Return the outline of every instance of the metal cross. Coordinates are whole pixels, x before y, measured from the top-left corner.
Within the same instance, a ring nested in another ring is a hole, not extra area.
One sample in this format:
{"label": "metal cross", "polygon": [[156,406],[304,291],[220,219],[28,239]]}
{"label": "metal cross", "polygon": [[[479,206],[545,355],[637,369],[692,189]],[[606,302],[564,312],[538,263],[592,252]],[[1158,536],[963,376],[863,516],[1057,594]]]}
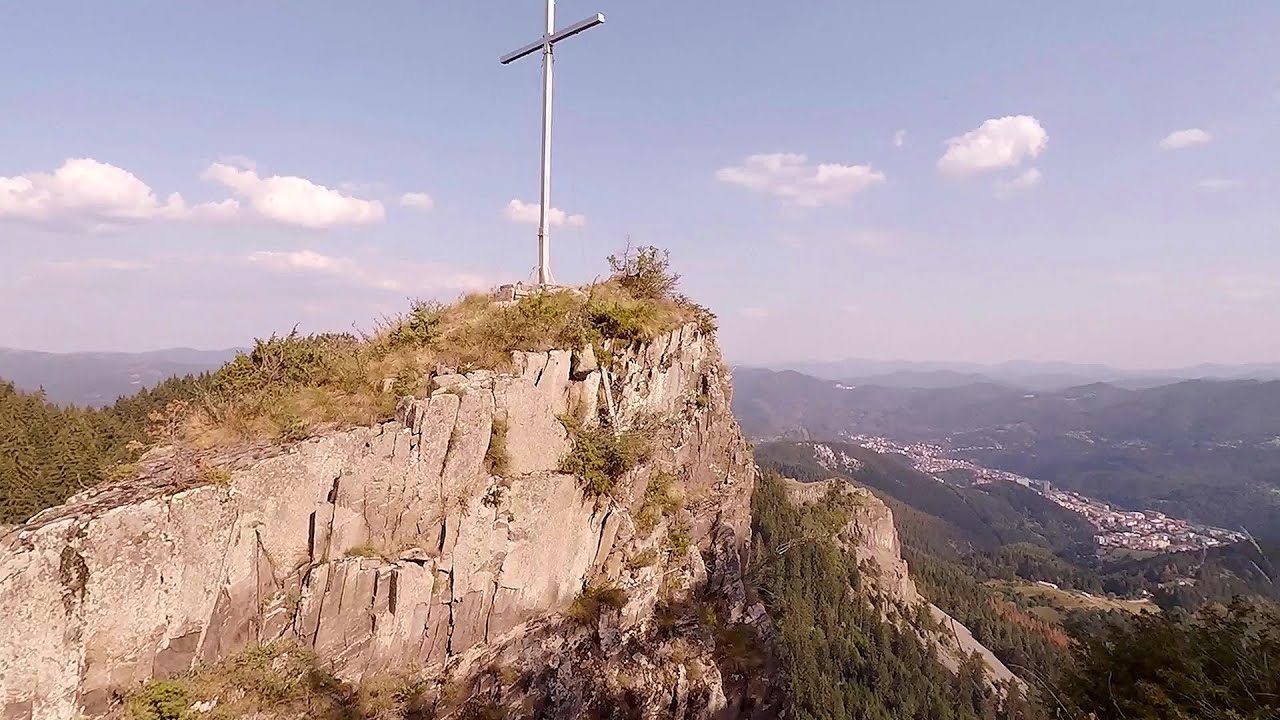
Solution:
{"label": "metal cross", "polygon": [[541,186],[539,230],[539,249],[538,284],[544,286],[552,284],[549,255],[549,229],[552,120],[552,93],[553,47],[556,43],[603,23],[606,16],[598,13],[594,16],[574,24],[557,32],[554,28],[554,0],[546,0],[545,31],[541,39],[501,57],[499,63],[506,65],[541,49],[543,57],[542,75],[543,95]]}

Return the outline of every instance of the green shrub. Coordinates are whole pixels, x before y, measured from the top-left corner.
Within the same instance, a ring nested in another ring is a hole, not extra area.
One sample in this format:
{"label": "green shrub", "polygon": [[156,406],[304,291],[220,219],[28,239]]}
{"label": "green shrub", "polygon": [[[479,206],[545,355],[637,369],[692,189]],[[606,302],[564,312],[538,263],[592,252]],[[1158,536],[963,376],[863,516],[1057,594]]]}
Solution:
{"label": "green shrub", "polygon": [[190,708],[194,701],[185,685],[177,681],[162,680],[151,683],[128,699],[125,709],[126,717],[130,720],[187,720],[193,716]]}
{"label": "green shrub", "polygon": [[397,398],[416,395],[423,375],[417,368],[411,365],[407,365],[398,370],[391,384],[391,392]]}
{"label": "green shrub", "polygon": [[607,259],[616,280],[635,297],[652,300],[672,298],[681,277],[670,269],[669,252],[653,246],[641,246],[633,249],[629,243],[620,255],[610,255]]}
{"label": "green shrub", "polygon": [[624,590],[610,584],[589,587],[575,600],[565,614],[576,623],[587,625],[597,622],[606,609],[620,610],[627,603],[628,597]]}
{"label": "green shrub", "polygon": [[675,476],[667,472],[658,472],[649,480],[642,503],[636,514],[636,526],[645,535],[650,534],[663,518],[679,510],[682,505],[680,498],[672,493],[672,487],[676,480]]}
{"label": "green shrub", "polygon": [[216,400],[229,401],[247,398],[263,399],[262,394],[296,387],[321,385],[332,380],[341,373],[342,360],[357,348],[357,338],[348,334],[300,335],[296,329],[283,337],[273,335],[265,340],[258,339],[249,353],[240,353],[229,363],[214,373],[210,382],[210,393]]}
{"label": "green shrub", "polygon": [[691,545],[690,529],[684,523],[676,523],[669,528],[666,539],[666,546],[675,556],[681,556],[687,553]]}
{"label": "green shrub", "polygon": [[435,302],[414,301],[408,314],[392,325],[383,336],[384,347],[389,350],[425,347],[439,339],[444,306]]}
{"label": "green shrub", "polygon": [[585,428],[571,418],[561,418],[572,438],[572,447],[560,464],[560,471],[578,477],[588,495],[595,497],[612,496],[622,477],[646,457],[649,451],[648,439],[642,431],[634,431],[616,434],[606,427]]}

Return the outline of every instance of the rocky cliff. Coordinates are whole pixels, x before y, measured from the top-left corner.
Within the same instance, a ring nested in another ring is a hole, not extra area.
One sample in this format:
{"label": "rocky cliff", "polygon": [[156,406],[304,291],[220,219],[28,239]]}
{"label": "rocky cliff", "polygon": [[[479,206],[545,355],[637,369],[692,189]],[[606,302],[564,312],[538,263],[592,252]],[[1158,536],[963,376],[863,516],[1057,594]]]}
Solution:
{"label": "rocky cliff", "polygon": [[849,513],[849,521],[841,536],[846,548],[852,551],[863,569],[870,588],[908,609],[924,604],[937,627],[923,632],[935,646],[939,662],[954,672],[965,657],[975,653],[982,659],[991,680],[1021,682],[990,650],[977,641],[966,627],[921,596],[901,555],[901,546],[891,509],[870,491],[853,485],[842,479],[831,479],[819,482],[803,483],[792,480],[786,480],[787,496],[796,503],[818,502],[834,489],[855,495],[856,501]]}
{"label": "rocky cliff", "polygon": [[[741,580],[755,467],[729,410],[729,380],[713,338],[689,324],[640,347],[610,346],[608,362],[597,362],[593,350],[516,353],[514,373],[438,374],[425,396],[402,398],[394,420],[370,427],[332,431],[286,445],[251,445],[205,453],[163,447],[146,455],[137,476],[75,497],[0,536],[0,718],[49,720],[110,713],[122,694],[153,678],[177,675],[259,644],[294,641],[310,648],[341,678],[355,682],[389,672],[411,672],[439,683],[435,712],[448,717],[469,697],[547,717],[575,717],[607,707],[627,706],[641,716],[707,717],[746,713],[763,701],[741,689],[750,683],[721,669],[714,634],[703,625],[655,620],[655,610],[706,602],[722,624],[768,632],[763,608],[748,605]],[[576,442],[573,428],[592,428],[603,422],[615,432],[642,432],[646,451],[608,495],[594,495],[560,467]],[[603,612],[583,612],[584,599],[604,587],[610,594]]]}

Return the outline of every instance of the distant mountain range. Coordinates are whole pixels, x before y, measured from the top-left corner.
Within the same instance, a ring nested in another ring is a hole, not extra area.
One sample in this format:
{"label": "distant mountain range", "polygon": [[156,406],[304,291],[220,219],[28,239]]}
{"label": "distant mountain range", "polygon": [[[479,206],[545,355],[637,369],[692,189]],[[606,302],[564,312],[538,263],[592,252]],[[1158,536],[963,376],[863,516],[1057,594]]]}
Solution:
{"label": "distant mountain range", "polygon": [[237,349],[215,350],[209,351],[179,348],[136,353],[95,352],[73,353],[52,353],[0,348],[0,380],[9,381],[22,390],[33,391],[43,388],[49,400],[56,403],[89,406],[107,406],[122,396],[130,395],[145,387],[151,387],[170,377],[201,373],[217,368],[234,357]]}
{"label": "distant mountain range", "polygon": [[1202,379],[1232,380],[1243,379],[1271,380],[1280,378],[1280,363],[1259,363],[1236,365],[1204,364],[1185,368],[1140,370],[1125,370],[1102,365],[1018,360],[992,365],[968,363],[893,361],[850,359],[830,362],[800,362],[777,365],[771,369],[788,369],[818,378],[852,384],[894,387],[945,388],[984,382],[996,383],[1034,390],[1053,390],[1099,382],[1135,389],[1173,383],[1181,380]]}
{"label": "distant mountain range", "polygon": [[942,445],[958,456],[1097,497],[1125,508],[1156,510],[1231,529],[1245,528],[1280,541],[1280,380],[1185,380],[1136,390],[1101,381],[1047,392],[985,380],[945,387],[897,387],[820,379],[797,372],[738,368],[734,372],[734,411],[745,433],[756,441],[778,439],[833,441],[863,435]]}

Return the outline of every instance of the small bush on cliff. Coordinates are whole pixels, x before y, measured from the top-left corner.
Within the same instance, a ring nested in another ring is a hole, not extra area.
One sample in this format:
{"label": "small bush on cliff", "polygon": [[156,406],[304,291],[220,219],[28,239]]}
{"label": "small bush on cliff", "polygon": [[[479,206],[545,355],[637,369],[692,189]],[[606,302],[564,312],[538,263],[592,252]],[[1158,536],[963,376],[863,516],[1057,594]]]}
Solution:
{"label": "small bush on cliff", "polygon": [[186,685],[179,681],[162,680],[152,683],[131,697],[126,704],[126,716],[131,720],[185,720],[193,715],[190,708],[194,702]]}
{"label": "small bush on cliff", "polygon": [[[183,677],[151,682],[125,700],[124,713],[129,720],[191,720],[202,717],[223,718],[249,717],[267,711],[278,717],[340,717],[335,712],[356,702],[355,690],[338,680],[322,667],[313,653],[292,643],[279,643],[271,645],[251,647],[238,655],[209,666],[202,667]],[[199,713],[192,709],[193,704],[214,701],[209,713]]]}
{"label": "small bush on cliff", "polygon": [[417,300],[412,302],[410,312],[396,321],[388,323],[380,338],[382,346],[388,351],[406,348],[416,348],[425,347],[439,338],[445,307],[440,303]]}
{"label": "small bush on cliff", "polygon": [[584,625],[590,625],[597,622],[606,609],[620,610],[628,602],[628,596],[622,589],[610,584],[589,587],[577,598],[566,612],[567,616],[576,623]]}
{"label": "small bush on cliff", "polygon": [[676,479],[675,475],[661,470],[649,480],[642,503],[635,516],[636,524],[641,533],[649,535],[663,518],[679,510],[682,506],[682,501],[673,489]]}
{"label": "small bush on cliff", "polygon": [[628,243],[621,254],[608,256],[609,264],[619,284],[637,298],[655,300],[673,298],[681,277],[671,270],[668,252],[653,246],[642,246],[634,248]]}
{"label": "small bush on cliff", "polygon": [[586,493],[593,497],[612,496],[623,476],[649,455],[649,438],[643,429],[637,428],[617,434],[609,428],[600,426],[588,428],[584,427],[574,419],[566,416],[561,419],[571,435],[572,445],[569,452],[560,463],[561,472],[574,475],[579,478]]}

